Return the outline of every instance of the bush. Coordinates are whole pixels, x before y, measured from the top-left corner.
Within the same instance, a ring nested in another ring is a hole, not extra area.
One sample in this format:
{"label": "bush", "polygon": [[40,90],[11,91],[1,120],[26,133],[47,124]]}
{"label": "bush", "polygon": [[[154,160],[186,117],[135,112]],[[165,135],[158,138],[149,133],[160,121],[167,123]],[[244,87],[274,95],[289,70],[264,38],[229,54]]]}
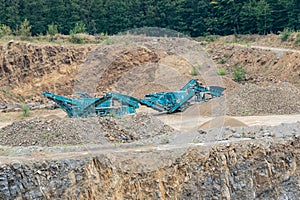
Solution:
{"label": "bush", "polygon": [[218,70],[217,73],[218,75],[222,76],[226,75],[226,70],[223,68],[222,68]]}
{"label": "bush", "polygon": [[53,23],[49,25],[48,26],[47,34],[51,36],[53,36],[57,34],[58,32],[58,30],[57,25],[56,25]]}
{"label": "bush", "polygon": [[12,31],[10,27],[6,25],[5,26],[4,24],[0,26],[0,38],[4,36],[7,36],[12,35]]}
{"label": "bush", "polygon": [[287,28],[285,28],[281,33],[280,31],[281,38],[280,36],[281,42],[287,41],[287,40],[292,33],[291,29]]}
{"label": "bush", "polygon": [[80,33],[86,33],[86,27],[84,23],[80,22],[81,23],[76,23],[73,29],[71,30],[70,31],[70,35],[72,35]]}
{"label": "bush", "polygon": [[21,36],[21,39],[29,39],[27,38],[31,36],[31,27],[30,23],[26,18],[21,24],[20,29],[17,27],[15,31],[15,35],[20,36]]}
{"label": "bush", "polygon": [[294,42],[296,45],[300,44],[300,33],[297,33],[296,38]]}
{"label": "bush", "polygon": [[56,24],[55,26],[52,22],[52,24],[48,25],[47,35],[50,35],[50,41],[53,41],[54,40],[54,36],[58,33],[58,29]]}
{"label": "bush", "polygon": [[69,39],[70,42],[76,44],[83,44],[87,43],[85,38],[80,37],[76,35],[71,35]]}
{"label": "bush", "polygon": [[236,66],[233,70],[233,78],[235,81],[240,82],[244,80],[245,80],[246,74],[246,72],[243,66]]}

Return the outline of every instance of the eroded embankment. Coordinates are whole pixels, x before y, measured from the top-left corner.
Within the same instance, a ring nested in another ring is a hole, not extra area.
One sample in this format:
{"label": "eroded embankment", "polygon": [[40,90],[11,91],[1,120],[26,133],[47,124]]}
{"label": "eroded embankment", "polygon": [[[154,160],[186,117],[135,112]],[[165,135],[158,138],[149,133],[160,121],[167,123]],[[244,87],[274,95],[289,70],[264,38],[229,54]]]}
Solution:
{"label": "eroded embankment", "polygon": [[14,199],[18,198],[29,199],[160,199],[219,199],[223,197],[227,199],[283,199],[298,199],[300,192],[299,180],[300,174],[299,166],[300,154],[300,143],[299,139],[287,141],[273,141],[268,139],[258,141],[250,141],[222,144],[211,146],[195,146],[182,150],[177,149],[156,151],[145,151],[118,149],[114,151],[97,153],[91,153],[86,157],[76,157],[60,159],[47,159],[36,161],[13,162],[8,164],[2,164],[0,168],[0,189],[1,199]]}

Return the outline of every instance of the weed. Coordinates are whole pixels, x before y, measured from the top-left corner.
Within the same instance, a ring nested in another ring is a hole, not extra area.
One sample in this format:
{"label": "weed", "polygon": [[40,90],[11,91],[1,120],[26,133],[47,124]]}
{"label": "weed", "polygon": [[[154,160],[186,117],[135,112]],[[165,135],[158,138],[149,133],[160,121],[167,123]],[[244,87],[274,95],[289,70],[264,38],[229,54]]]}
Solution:
{"label": "weed", "polygon": [[30,110],[28,106],[26,105],[22,105],[22,109],[21,107],[22,111],[22,116],[25,117],[29,117],[29,112]]}
{"label": "weed", "polygon": [[199,75],[198,74],[198,72],[196,68],[196,67],[193,67],[190,73],[190,75],[195,76]]}
{"label": "weed", "polygon": [[242,112],[242,116],[249,116],[250,115],[248,111],[245,109],[243,109]]}
{"label": "weed", "polygon": [[165,138],[162,138],[161,140],[161,144],[168,144],[170,142],[169,139]]}
{"label": "weed", "polygon": [[217,73],[218,75],[222,76],[226,75],[226,70],[223,68],[222,68],[218,70]]}
{"label": "weed", "polygon": [[60,135],[60,133],[55,133],[55,137],[59,137]]}
{"label": "weed", "polygon": [[244,80],[245,80],[246,76],[246,72],[243,66],[237,66],[233,68],[233,78],[236,82],[240,82]]}
{"label": "weed", "polygon": [[280,32],[280,36],[281,42],[287,41],[287,40],[292,33],[292,30],[288,28],[285,28],[284,30]]}
{"label": "weed", "polygon": [[220,62],[220,64],[225,64],[226,62],[226,60],[222,58]]}
{"label": "weed", "polygon": [[49,135],[47,134],[45,135],[44,136],[44,140],[48,140],[49,139]]}
{"label": "weed", "polygon": [[25,102],[25,99],[21,96],[16,97],[18,98],[19,102]]}

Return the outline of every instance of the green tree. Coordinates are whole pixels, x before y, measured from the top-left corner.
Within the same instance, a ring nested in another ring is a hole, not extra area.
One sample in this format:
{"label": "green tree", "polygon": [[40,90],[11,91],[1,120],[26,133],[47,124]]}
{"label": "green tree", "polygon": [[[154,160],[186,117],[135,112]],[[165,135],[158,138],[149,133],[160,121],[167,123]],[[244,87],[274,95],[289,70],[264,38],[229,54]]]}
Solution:
{"label": "green tree", "polygon": [[284,6],[285,2],[284,1],[276,0],[266,0],[270,9],[271,14],[269,17],[271,24],[271,31],[274,33],[278,33],[276,32],[281,31],[289,24],[287,24],[289,20],[288,19],[288,15],[287,11]]}
{"label": "green tree", "polygon": [[22,39],[27,39],[30,35],[31,37],[31,27],[30,23],[26,18],[21,24],[19,29],[17,28],[15,32],[16,35],[21,36]]}
{"label": "green tree", "polygon": [[104,6],[104,0],[95,0],[91,2],[90,15],[92,20],[91,21],[88,27],[90,33],[94,33],[92,34],[99,33],[106,33],[108,32],[107,25],[107,20],[106,15],[107,17],[107,12]]}
{"label": "green tree", "polygon": [[21,8],[21,4],[20,0],[0,0],[0,23],[4,24],[14,29],[18,26],[17,25],[21,23],[21,17],[20,12]]}
{"label": "green tree", "polygon": [[47,30],[47,18],[46,20],[47,12],[49,11],[45,5],[45,0],[37,0],[33,1],[24,1],[22,6],[22,10],[20,11],[23,17],[30,21],[32,25],[31,30],[32,35],[45,34]]}
{"label": "green tree", "polygon": [[77,24],[76,22],[74,28],[70,30],[70,35],[81,33],[86,33],[86,25],[83,23],[82,22],[78,22]]}
{"label": "green tree", "polygon": [[256,14],[256,21],[257,29],[255,33],[264,34],[265,34],[269,33],[272,28],[271,19],[271,11],[268,2],[265,0],[262,0],[258,1],[256,6],[254,10]]}

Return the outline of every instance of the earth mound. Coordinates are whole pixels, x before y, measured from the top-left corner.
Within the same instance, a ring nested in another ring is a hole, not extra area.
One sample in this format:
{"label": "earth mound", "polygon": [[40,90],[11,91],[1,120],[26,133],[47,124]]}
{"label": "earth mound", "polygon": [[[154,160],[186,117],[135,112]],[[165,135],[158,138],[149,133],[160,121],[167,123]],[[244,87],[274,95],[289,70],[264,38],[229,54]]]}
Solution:
{"label": "earth mound", "polygon": [[246,124],[238,120],[231,117],[225,116],[220,116],[206,122],[199,126],[199,129],[217,128],[223,127],[225,126],[238,127],[243,126],[247,126]]}

